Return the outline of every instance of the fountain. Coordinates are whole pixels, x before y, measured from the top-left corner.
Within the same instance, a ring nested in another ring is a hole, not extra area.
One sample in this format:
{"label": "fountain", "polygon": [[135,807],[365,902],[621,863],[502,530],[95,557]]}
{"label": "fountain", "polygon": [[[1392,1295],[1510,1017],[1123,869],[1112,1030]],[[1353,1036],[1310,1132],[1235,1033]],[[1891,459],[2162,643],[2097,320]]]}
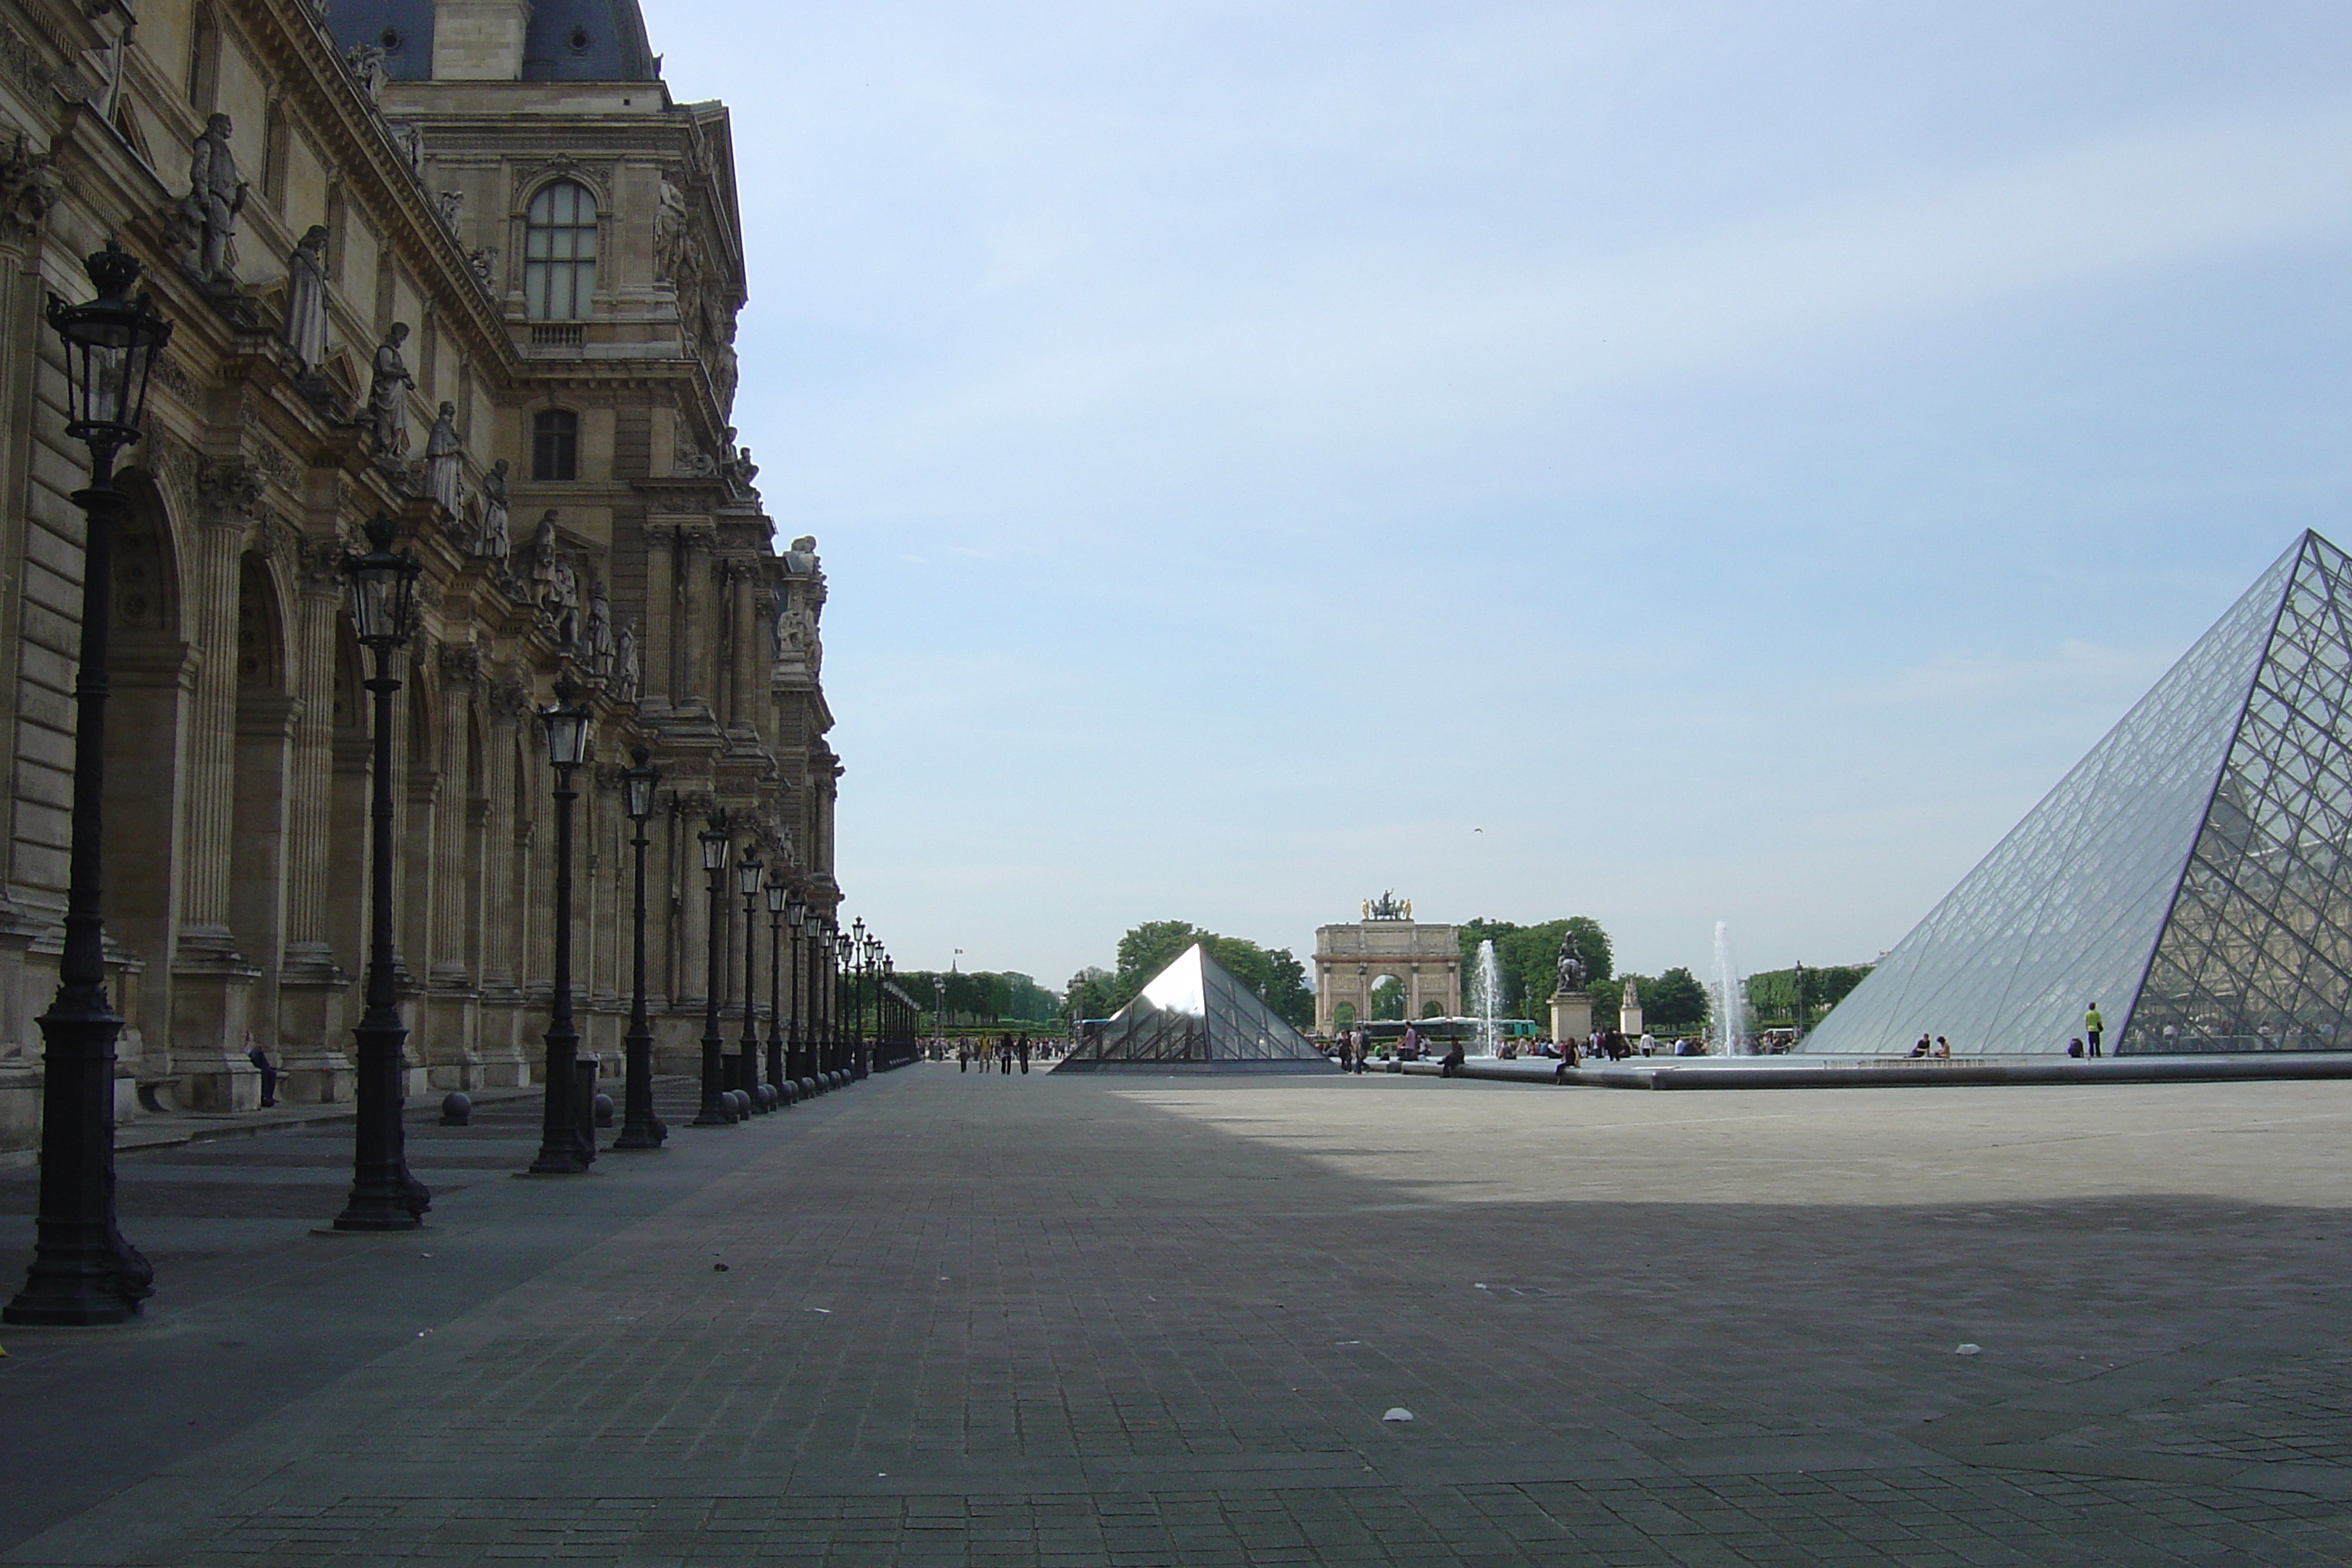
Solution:
{"label": "fountain", "polygon": [[1716,1014],[1720,1051],[1726,1057],[1741,1055],[1745,1009],[1744,989],[1735,962],[1725,921],[1719,921],[1716,924],[1715,949],[1717,973]]}
{"label": "fountain", "polygon": [[1471,1005],[1475,1015],[1480,1020],[1480,1055],[1490,1057],[1497,1056],[1496,1017],[1500,1010],[1500,987],[1499,972],[1492,940],[1482,940],[1477,949],[1472,984]]}

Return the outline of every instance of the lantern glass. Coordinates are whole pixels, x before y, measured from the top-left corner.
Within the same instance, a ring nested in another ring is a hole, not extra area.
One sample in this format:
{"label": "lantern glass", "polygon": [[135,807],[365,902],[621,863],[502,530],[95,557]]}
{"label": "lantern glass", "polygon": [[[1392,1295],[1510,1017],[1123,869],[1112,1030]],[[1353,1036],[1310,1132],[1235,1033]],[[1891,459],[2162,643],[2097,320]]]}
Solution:
{"label": "lantern glass", "polygon": [[715,817],[709,826],[698,836],[701,847],[703,868],[708,873],[723,870],[729,860],[731,846],[730,835]]}
{"label": "lantern glass", "polygon": [[789,888],[784,882],[771,880],[765,887],[766,908],[772,916],[782,916],[786,912],[789,901]]}
{"label": "lantern glass", "polygon": [[796,932],[802,929],[806,916],[806,907],[803,901],[795,895],[787,898],[785,912],[788,922]]}
{"label": "lantern glass", "polygon": [[647,748],[639,745],[632,750],[632,766],[623,773],[625,800],[625,814],[641,825],[652,816],[656,790],[660,779],[660,772],[649,764],[650,752]]}
{"label": "lantern glass", "polygon": [[762,885],[765,868],[760,860],[748,853],[736,868],[740,890],[747,899],[758,894]]}
{"label": "lantern glass", "polygon": [[86,259],[85,270],[98,292],[98,299],[72,307],[51,296],[47,318],[64,343],[70,404],[67,433],[110,461],[118,448],[138,439],[148,381],[155,360],[173,331],[143,293],[134,300],[129,292],[140,277],[141,264],[110,238],[105,248]]}
{"label": "lantern glass", "polygon": [[851,930],[853,940],[862,943],[865,936],[866,925],[861,916],[853,922]]}
{"label": "lantern glass", "polygon": [[568,679],[558,681],[554,692],[556,703],[540,712],[545,727],[551,763],[559,769],[570,769],[583,764],[586,759],[593,721],[592,712],[576,701],[581,688]]}
{"label": "lantern glass", "polygon": [[415,584],[423,568],[412,552],[392,549],[398,530],[390,520],[378,515],[363,526],[371,547],[364,554],[345,557],[344,569],[352,581],[352,611],[355,627],[362,644],[376,649],[402,647],[411,636]]}

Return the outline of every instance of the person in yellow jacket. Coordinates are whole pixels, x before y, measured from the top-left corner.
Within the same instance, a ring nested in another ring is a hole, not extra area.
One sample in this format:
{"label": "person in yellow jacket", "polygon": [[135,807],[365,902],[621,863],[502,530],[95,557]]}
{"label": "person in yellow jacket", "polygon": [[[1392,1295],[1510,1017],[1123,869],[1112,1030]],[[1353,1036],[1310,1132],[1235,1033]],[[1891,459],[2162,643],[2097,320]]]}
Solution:
{"label": "person in yellow jacket", "polygon": [[2103,1030],[2103,1019],[2097,1005],[2095,1001],[2088,1007],[2084,1016],[2084,1036],[2087,1045],[2088,1057],[2095,1058],[2101,1055],[2101,1041]]}

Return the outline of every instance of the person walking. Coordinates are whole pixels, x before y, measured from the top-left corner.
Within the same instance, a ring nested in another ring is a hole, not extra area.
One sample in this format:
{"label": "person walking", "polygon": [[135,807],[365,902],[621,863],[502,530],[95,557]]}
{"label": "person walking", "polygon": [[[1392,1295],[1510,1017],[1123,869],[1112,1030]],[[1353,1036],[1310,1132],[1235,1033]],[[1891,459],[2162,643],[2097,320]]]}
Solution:
{"label": "person walking", "polygon": [[1013,1041],[1009,1033],[1000,1037],[998,1044],[998,1063],[1000,1073],[1010,1077],[1013,1069]]}
{"label": "person walking", "polygon": [[1024,1034],[1020,1037],[1016,1047],[1020,1071],[1023,1075],[1026,1075],[1030,1069],[1031,1039]]}
{"label": "person walking", "polygon": [[959,1037],[957,1044],[957,1058],[960,1074],[968,1071],[971,1053],[969,1038]]}
{"label": "person walking", "polygon": [[2095,1000],[2086,1009],[2084,1025],[2088,1057],[2099,1058],[2102,1054],[2101,1044],[2103,1030],[2103,1019],[2097,1004]]}

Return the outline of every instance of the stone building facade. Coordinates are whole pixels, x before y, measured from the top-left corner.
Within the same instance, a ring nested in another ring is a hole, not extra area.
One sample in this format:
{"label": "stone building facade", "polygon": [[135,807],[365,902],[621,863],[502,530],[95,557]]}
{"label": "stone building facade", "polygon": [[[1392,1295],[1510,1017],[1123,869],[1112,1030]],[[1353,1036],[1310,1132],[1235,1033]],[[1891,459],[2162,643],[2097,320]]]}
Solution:
{"label": "stone building facade", "polygon": [[[530,1082],[551,982],[551,779],[534,712],[567,671],[593,693],[599,749],[580,807],[575,952],[584,1048],[615,1051],[628,1001],[629,832],[616,775],[641,742],[665,774],[647,881],[656,1034],[670,1066],[686,1063],[702,1007],[706,899],[696,835],[713,811],[830,914],[836,763],[820,677],[824,579],[811,538],[781,548],[730,421],[745,276],[729,118],[723,105],[672,101],[630,0],[0,0],[0,710],[14,738],[0,891],[0,1149],[33,1142],[40,1015],[54,987],[66,874],[71,714],[87,453],[62,436],[63,368],[43,297],[87,298],[80,259],[113,236],[138,258],[174,333],[122,477],[134,505],[116,541],[105,903],[115,1005],[127,1017],[119,1102],[239,1110],[256,1103],[255,1045],[286,1068],[295,1100],[346,1099],[362,956],[368,712],[340,563],[369,516],[392,516],[425,565],[395,732],[398,923],[415,1089]],[[730,994],[740,994],[740,938],[724,933]]]}

